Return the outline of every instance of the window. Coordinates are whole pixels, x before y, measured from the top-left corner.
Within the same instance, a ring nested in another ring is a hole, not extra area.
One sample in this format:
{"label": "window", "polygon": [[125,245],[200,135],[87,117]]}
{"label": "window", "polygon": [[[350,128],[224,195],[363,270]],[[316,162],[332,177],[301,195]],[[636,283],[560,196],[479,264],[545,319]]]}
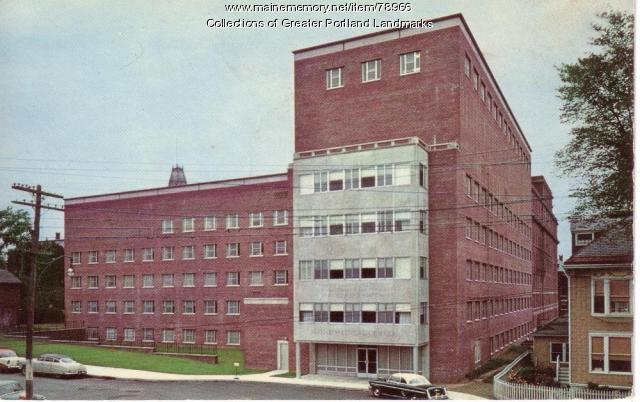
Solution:
{"label": "window", "polygon": [[590,372],[599,373],[612,373],[631,374],[631,335],[623,334],[590,334]]}
{"label": "window", "polygon": [[393,278],[393,258],[377,258],[377,278]]}
{"label": "window", "polygon": [[469,78],[470,76],[471,62],[470,58],[466,55],[465,54],[464,63],[464,74]]}
{"label": "window", "polygon": [[79,252],[72,252],[72,263],[73,265],[77,265],[81,263],[81,253]]}
{"label": "window", "polygon": [[143,313],[146,314],[153,314],[155,311],[155,302],[152,300],[144,300],[143,303]]}
{"label": "window", "polygon": [[[425,257],[419,257],[419,275],[420,279],[426,279],[427,277],[427,258]],[[468,263],[470,263],[469,260]]]}
{"label": "window", "polygon": [[87,312],[90,313],[98,313],[98,302],[96,301],[88,301],[87,304]]}
{"label": "window", "polygon": [[216,344],[217,342],[217,331],[215,330],[205,330],[204,332],[205,338],[204,343],[207,344]]}
{"label": "window", "polygon": [[427,211],[422,210],[420,211],[419,212],[419,232],[425,234],[426,234]]}
{"label": "window", "polygon": [[263,278],[263,272],[261,271],[254,271],[249,273],[249,285],[252,286],[262,286],[264,285]]}
{"label": "window", "polygon": [[144,274],[142,278],[143,283],[142,286],[144,288],[153,288],[154,286],[154,275],[152,274]]}
{"label": "window", "polygon": [[342,215],[335,215],[329,217],[329,234],[332,235],[343,235],[344,233],[344,216]]}
{"label": "window", "polygon": [[304,280],[313,279],[314,277],[314,262],[312,261],[299,261],[299,273],[300,279]]}
{"label": "window", "polygon": [[123,310],[124,314],[131,314],[135,313],[135,302],[131,300],[129,300],[123,302]]}
{"label": "window", "polygon": [[315,260],[313,261],[314,267],[314,279],[328,279],[329,271],[329,261],[327,260]]}
{"label": "window", "polygon": [[344,263],[345,264],[344,273],[344,277],[347,279],[355,279],[360,277],[360,260],[358,259],[346,259]]}
{"label": "window", "polygon": [[123,288],[134,288],[135,284],[135,275],[124,275],[123,278]]}
{"label": "window", "polygon": [[116,250],[107,250],[105,254],[105,262],[108,263],[115,263],[116,261]]}
{"label": "window", "polygon": [[343,190],[344,186],[344,171],[342,170],[338,170],[336,171],[331,171],[329,174],[329,191],[338,191]]}
{"label": "window", "polygon": [[476,364],[480,363],[481,359],[481,344],[480,340],[476,340],[474,343],[474,363]]}
{"label": "window", "polygon": [[314,236],[326,236],[328,232],[327,227],[327,217],[325,216],[318,216],[314,217]]}
{"label": "window", "polygon": [[162,247],[162,260],[173,260],[174,256],[174,247]]}
{"label": "window", "polygon": [[332,304],[330,305],[329,314],[329,322],[344,322],[344,304]]}
{"label": "window", "polygon": [[184,300],[183,303],[183,314],[195,314],[196,311],[195,306],[195,301],[193,300]]}
{"label": "window", "polygon": [[394,323],[397,324],[411,324],[411,304],[396,304],[395,306]]}
{"label": "window", "polygon": [[240,345],[240,331],[227,331],[227,344],[230,345]]}
{"label": "window", "polygon": [[314,317],[313,304],[307,304],[303,303],[299,305],[299,322],[312,322],[314,321]]}
{"label": "window", "polygon": [[360,186],[360,172],[358,168],[352,168],[354,169],[349,169],[345,170],[345,189],[349,190],[350,189],[358,189]]}
{"label": "window", "polygon": [[125,249],[124,252],[124,259],[123,257],[124,262],[133,262],[134,260],[134,249]]}
{"label": "window", "polygon": [[361,64],[362,68],[362,83],[380,80],[381,76],[381,59],[366,61]]}
{"label": "window", "polygon": [[173,221],[170,219],[163,219],[162,222],[161,226],[162,228],[162,233],[173,233]]}
{"label": "window", "polygon": [[275,271],[274,272],[274,285],[284,285],[288,284],[288,271],[286,270],[277,270]]}
{"label": "window", "polygon": [[131,341],[135,341],[135,329],[133,328],[124,328],[123,333],[123,340],[131,342]]}
{"label": "window", "polygon": [[411,259],[408,257],[396,257],[395,260],[392,258],[386,258],[385,264],[386,274],[399,279],[410,279],[412,275],[411,274],[412,268]]}
{"label": "window", "polygon": [[228,216],[227,214],[226,224],[226,228],[229,229],[238,229],[239,227],[239,215],[237,214],[229,214]]}
{"label": "window", "polygon": [[420,51],[415,52],[407,53],[400,55],[400,75],[404,75],[419,72],[420,70]]}
{"label": "window", "polygon": [[98,251],[89,251],[89,258],[88,263],[91,264],[97,264],[98,262]]}
{"label": "window", "polygon": [[356,304],[348,303],[344,305],[344,322],[349,323],[356,323],[360,322],[361,308],[361,304]]}
{"label": "window", "polygon": [[194,246],[190,245],[188,246],[183,246],[182,253],[182,259],[185,260],[190,260],[194,259]]}
{"label": "window", "polygon": [[185,287],[194,287],[195,285],[195,274],[193,273],[184,273],[183,275],[182,282],[182,286]]}
{"label": "window", "polygon": [[338,67],[340,68],[335,68],[326,70],[326,89],[331,89],[343,87],[342,67]]}
{"label": "window", "polygon": [[117,305],[116,301],[110,300],[105,302],[105,313],[112,314],[117,312]]}
{"label": "window", "polygon": [[286,210],[277,210],[273,212],[273,224],[274,226],[287,225],[288,223],[288,211]]}
{"label": "window", "polygon": [[105,288],[115,288],[116,286],[116,276],[114,275],[105,275],[104,280],[105,278]]}
{"label": "window", "polygon": [[214,216],[205,216],[204,219],[204,230],[207,231],[211,231],[216,230],[216,217]]}
{"label": "window", "polygon": [[77,289],[82,287],[82,277],[80,276],[74,276],[72,277],[71,278],[71,288]]}
{"label": "window", "polygon": [[154,329],[152,328],[144,328],[143,331],[143,342],[151,342],[155,340],[154,333]]}
{"label": "window", "polygon": [[299,220],[300,232],[300,236],[303,237],[312,237],[313,235],[313,224],[314,222],[313,217],[301,217]]}
{"label": "window", "polygon": [[172,274],[163,274],[162,277],[162,286],[165,287],[173,287],[174,285],[174,275]]}
{"label": "window", "polygon": [[418,169],[419,167],[419,185],[424,188],[427,188],[427,168],[424,164],[419,164]]}
{"label": "window", "polygon": [[378,232],[392,232],[394,226],[393,215],[393,211],[379,211],[378,214]]}
{"label": "window", "polygon": [[426,302],[421,302],[420,305],[420,325],[427,325],[428,323],[428,303]]}
{"label": "window", "polygon": [[254,213],[250,213],[249,216],[249,226],[252,227],[262,227],[263,225],[263,213],[261,212],[256,212]]}
{"label": "window", "polygon": [[174,330],[172,329],[163,329],[162,332],[162,342],[167,343],[172,343],[175,341],[175,337]]}
{"label": "window", "polygon": [[328,173],[326,172],[317,172],[313,174],[314,186],[314,192],[318,193],[319,192],[324,192],[328,191]]}
{"label": "window", "polygon": [[368,303],[366,304],[362,304],[361,307],[361,322],[364,323],[376,323],[376,317],[377,305],[373,303]]}
{"label": "window", "polygon": [[164,300],[163,303],[163,309],[162,313],[165,314],[174,314],[175,312],[175,302],[172,300]]}
{"label": "window", "polygon": [[592,314],[623,315],[629,315],[632,313],[631,306],[631,296],[632,292],[631,287],[631,280],[626,278],[594,278],[592,281]]}
{"label": "window", "polygon": [[478,86],[479,76],[477,71],[474,67],[473,71],[472,80],[473,89],[477,91],[478,90]]}
{"label": "window", "polygon": [[576,246],[583,246],[588,244],[592,241],[594,240],[594,233],[576,233],[575,236],[575,242]]}
{"label": "window", "polygon": [[396,211],[394,215],[394,229],[396,232],[410,230],[410,211]]}
{"label": "window", "polygon": [[187,218],[183,218],[182,225],[182,231],[185,232],[193,232],[194,230],[195,223],[195,219],[191,217]]}
{"label": "window", "polygon": [[326,303],[320,304],[322,303],[317,303],[315,304],[314,305],[314,321],[317,322],[328,322],[329,320],[329,315],[330,305]]}
{"label": "window", "polygon": [[71,309],[72,313],[81,313],[82,311],[82,306],[81,301],[72,301],[71,304]]}
{"label": "window", "polygon": [[395,165],[394,169],[393,182],[396,185],[406,185],[411,184],[411,165],[407,163]]}
{"label": "window", "polygon": [[87,330],[87,339],[90,340],[97,340],[98,338],[98,328],[96,327],[88,327]]}
{"label": "window", "polygon": [[395,305],[388,303],[378,303],[378,308],[377,323],[394,323],[394,319]]}
{"label": "window", "polygon": [[226,257],[228,258],[232,258],[239,257],[240,250],[239,243],[230,243],[226,244]]}
{"label": "window", "polygon": [[226,281],[227,286],[239,286],[239,272],[227,272],[227,283]]}
{"label": "window", "polygon": [[216,244],[205,244],[204,247],[204,258],[207,259],[212,259],[217,257],[217,248]]}
{"label": "window", "polygon": [[88,288],[91,289],[99,288],[98,287],[98,276],[88,276],[87,279]]}
{"label": "window", "polygon": [[287,241],[285,240],[274,241],[274,255],[287,255]]}
{"label": "window", "polygon": [[252,242],[249,244],[250,256],[262,256],[263,254],[263,243],[261,242]]}
{"label": "window", "polygon": [[116,328],[111,327],[107,327],[106,329],[105,327],[105,339],[111,341],[115,341],[117,338],[117,332]]}
{"label": "window", "polygon": [[299,176],[299,180],[300,194],[302,195],[309,194],[313,194],[315,189],[314,182],[314,175],[312,174],[305,174]]}
{"label": "window", "polygon": [[227,310],[226,314],[229,315],[239,315],[240,313],[240,301],[234,300],[230,300],[226,302],[227,304]]}
{"label": "window", "polygon": [[329,271],[329,278],[332,279],[343,279],[344,277],[344,260],[331,260],[329,266],[330,270]]}
{"label": "window", "polygon": [[363,213],[361,216],[361,233],[375,233],[376,229],[376,213]]}
{"label": "window", "polygon": [[565,362],[569,362],[569,349],[567,343],[550,343],[550,349],[551,363],[555,363],[556,361]]}
{"label": "window", "polygon": [[388,186],[393,185],[393,165],[381,165],[377,166],[377,186]]}
{"label": "window", "polygon": [[204,314],[206,315],[210,315],[217,314],[217,301],[213,300],[205,300],[204,303]]}
{"label": "window", "polygon": [[376,179],[376,168],[374,167],[368,167],[366,168],[362,168],[360,175],[361,176],[360,183],[360,187],[362,188],[366,188],[375,187],[376,183],[375,181]]}
{"label": "window", "polygon": [[154,252],[153,248],[144,248],[143,251],[143,261],[153,261],[154,257]]}
{"label": "window", "polygon": [[195,343],[195,330],[193,329],[183,329],[182,334],[182,343]]}
{"label": "window", "polygon": [[204,275],[204,287],[216,287],[217,285],[217,274],[214,272],[205,272]]}
{"label": "window", "polygon": [[360,215],[356,214],[349,214],[345,215],[345,233],[348,234],[356,234],[360,233]]}

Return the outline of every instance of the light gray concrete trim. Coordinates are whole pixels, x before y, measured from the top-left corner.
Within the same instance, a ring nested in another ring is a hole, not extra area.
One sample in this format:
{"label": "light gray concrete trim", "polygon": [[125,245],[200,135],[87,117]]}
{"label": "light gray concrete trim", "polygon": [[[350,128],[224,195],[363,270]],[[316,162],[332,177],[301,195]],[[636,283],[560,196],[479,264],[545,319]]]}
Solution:
{"label": "light gray concrete trim", "polygon": [[244,298],[243,302],[244,304],[263,305],[284,305],[289,304],[289,299],[287,298]]}

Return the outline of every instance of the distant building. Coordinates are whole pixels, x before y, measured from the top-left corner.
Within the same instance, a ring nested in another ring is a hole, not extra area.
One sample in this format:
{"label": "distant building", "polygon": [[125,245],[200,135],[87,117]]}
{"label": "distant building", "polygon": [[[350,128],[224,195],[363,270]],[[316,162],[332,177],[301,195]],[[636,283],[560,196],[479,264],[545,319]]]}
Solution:
{"label": "distant building", "polygon": [[19,314],[22,303],[21,292],[21,281],[13,274],[7,270],[0,268],[0,329],[11,327],[21,322]]}

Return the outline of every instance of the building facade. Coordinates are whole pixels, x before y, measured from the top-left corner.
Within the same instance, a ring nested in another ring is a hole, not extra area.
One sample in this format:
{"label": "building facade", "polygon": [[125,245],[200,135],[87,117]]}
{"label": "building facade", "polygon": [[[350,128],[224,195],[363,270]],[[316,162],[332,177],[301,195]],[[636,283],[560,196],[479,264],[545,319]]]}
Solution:
{"label": "building facade", "polygon": [[13,327],[22,322],[20,315],[22,302],[21,291],[22,283],[16,276],[6,269],[0,269],[0,293],[2,296],[0,299],[0,329]]}

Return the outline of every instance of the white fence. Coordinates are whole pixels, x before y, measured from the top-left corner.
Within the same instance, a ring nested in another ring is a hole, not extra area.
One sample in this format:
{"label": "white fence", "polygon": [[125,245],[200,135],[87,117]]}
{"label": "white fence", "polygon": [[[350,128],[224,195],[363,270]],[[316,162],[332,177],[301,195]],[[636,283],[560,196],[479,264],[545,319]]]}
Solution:
{"label": "white fence", "polygon": [[517,358],[500,372],[494,376],[493,388],[494,398],[501,400],[532,400],[553,399],[557,400],[576,399],[617,399],[630,397],[630,391],[620,390],[590,390],[586,388],[576,387],[567,387],[563,388],[511,383],[506,380],[506,374],[531,352],[527,351]]}

